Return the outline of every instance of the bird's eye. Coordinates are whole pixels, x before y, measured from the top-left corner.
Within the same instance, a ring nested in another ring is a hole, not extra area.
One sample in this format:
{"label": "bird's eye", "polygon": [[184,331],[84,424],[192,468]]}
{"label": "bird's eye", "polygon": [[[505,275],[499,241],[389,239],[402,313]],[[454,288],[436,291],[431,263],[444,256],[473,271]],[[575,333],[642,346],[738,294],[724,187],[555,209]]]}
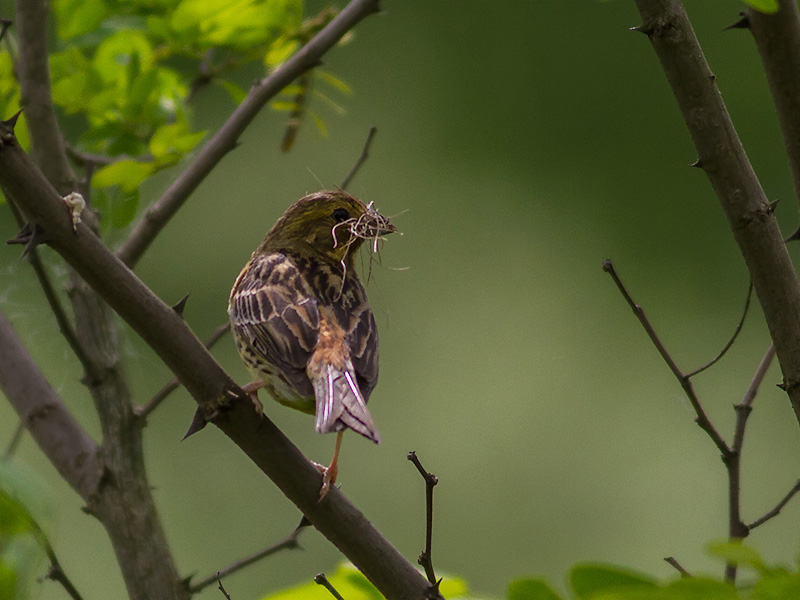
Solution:
{"label": "bird's eye", "polygon": [[332,214],[333,218],[339,223],[344,221],[348,219],[349,215],[348,211],[344,208],[336,208]]}

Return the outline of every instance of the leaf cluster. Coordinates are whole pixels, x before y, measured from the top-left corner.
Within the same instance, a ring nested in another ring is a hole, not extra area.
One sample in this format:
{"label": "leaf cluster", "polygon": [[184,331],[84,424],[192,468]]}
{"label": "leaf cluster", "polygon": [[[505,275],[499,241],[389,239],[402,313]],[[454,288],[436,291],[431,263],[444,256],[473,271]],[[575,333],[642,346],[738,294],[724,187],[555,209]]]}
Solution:
{"label": "leaf cluster", "polygon": [[[123,228],[133,220],[139,206],[139,186],[154,173],[180,162],[204,137],[206,132],[192,128],[191,101],[198,92],[209,85],[219,86],[238,104],[246,97],[246,91],[235,82],[236,75],[247,67],[258,66],[266,73],[280,66],[337,14],[331,7],[305,20],[302,0],[55,0],[52,5],[55,34],[50,60],[53,102],[65,118],[65,132],[79,132],[68,143],[72,155],[79,161],[94,163],[92,202],[102,213],[104,227]],[[20,108],[20,91],[14,76],[15,53],[13,35],[0,55],[0,110],[7,118]],[[296,99],[308,92],[309,81],[304,89],[295,83],[273,105],[273,109],[296,113],[306,104]],[[29,146],[24,114],[15,130],[24,148]],[[323,74],[324,80],[342,92],[349,93],[348,86],[330,74]],[[341,113],[342,109],[324,95],[317,94]],[[313,114],[319,130],[325,132],[324,122]]]}

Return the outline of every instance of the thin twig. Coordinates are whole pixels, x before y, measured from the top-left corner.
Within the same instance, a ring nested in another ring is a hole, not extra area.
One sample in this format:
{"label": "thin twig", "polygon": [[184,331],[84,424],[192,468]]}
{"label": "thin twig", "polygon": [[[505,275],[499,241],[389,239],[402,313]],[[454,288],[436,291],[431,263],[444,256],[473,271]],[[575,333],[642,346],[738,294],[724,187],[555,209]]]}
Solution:
{"label": "thin twig", "polygon": [[696,422],[710,437],[724,457],[729,455],[731,451],[727,444],[710,421],[701,404],[690,380],[679,368],[663,344],[650,323],[641,306],[636,304],[620,279],[611,261],[608,259],[603,262],[603,270],[609,274],[638,319],[658,351],[680,384],[686,394],[696,413]]}
{"label": "thin twig", "polygon": [[362,151],[360,155],[340,186],[340,189],[345,190],[368,157],[369,155],[369,150],[374,137],[377,132],[377,126],[371,126],[364,144]]}
{"label": "thin twig", "polygon": [[57,557],[53,548],[44,532],[41,528],[38,523],[29,512],[24,511],[24,514],[29,523],[34,537],[45,552],[48,558],[50,565],[48,573],[43,577],[58,582],[63,587],[73,600],[82,600],[82,597],[64,571]]}
{"label": "thin twig", "polygon": [[237,145],[238,139],[259,112],[272,98],[306,71],[318,65],[323,55],[364,18],[379,11],[378,0],[352,0],[349,4],[326,26],[295,54],[266,78],[256,84],[219,130],[197,154],[194,159],[177,178],[161,198],[150,207],[117,252],[118,257],[132,269],[154,239],[203,180],[228,152]]}
{"label": "thin twig", "polygon": [[[144,425],[148,416],[175,390],[181,385],[177,377],[175,377],[166,384],[144,405],[140,407],[136,407],[134,410],[137,415],[142,421],[142,425]],[[205,343],[206,349],[211,349],[224,334],[230,330],[230,323],[225,323],[216,329]]]}
{"label": "thin twig", "polygon": [[746,526],[751,530],[763,524],[778,515],[780,512],[797,493],[800,492],[800,479],[776,506],[761,517]]}
{"label": "thin twig", "polygon": [[[73,327],[56,292],[45,267],[34,245],[28,251],[29,260],[42,290],[58,326],[60,332],[83,367],[88,379],[96,380],[98,376],[96,367],[81,344]],[[7,203],[19,227],[24,227],[25,221],[19,209],[12,198],[6,192]]]}
{"label": "thin twig", "polygon": [[329,581],[324,573],[318,573],[314,578],[314,582],[325,587],[337,600],[344,600],[343,598]]}
{"label": "thin twig", "polygon": [[737,414],[733,442],[731,448],[733,452],[737,453],[741,452],[744,438],[746,423],[752,408],[752,404],[760,386],[775,356],[775,345],[771,343],[761,360],[745,393],[741,402],[734,407]]}
{"label": "thin twig", "polygon": [[3,455],[3,459],[7,460],[11,458],[15,452],[22,438],[22,436],[26,429],[24,422],[20,420],[9,442]]}
{"label": "thin twig", "polygon": [[670,556],[663,559],[680,573],[682,578],[689,578],[693,577],[675,558]]}
{"label": "thin twig", "polygon": [[729,340],[722,350],[711,361],[685,375],[688,379],[706,370],[715,364],[724,356],[734,343],[742,329],[750,307],[753,289],[752,281],[749,285],[745,305],[739,322],[734,332]]}
{"label": "thin twig", "polygon": [[211,575],[207,576],[196,583],[190,585],[189,590],[191,594],[195,594],[210,585],[221,579],[262,559],[272,555],[284,549],[295,549],[299,548],[298,537],[303,528],[298,527],[282,540],[247,557],[235,561]]}
{"label": "thin twig", "polygon": [[433,585],[437,584],[432,561],[432,543],[433,521],[433,488],[438,484],[438,478],[433,474],[425,470],[415,452],[411,450],[406,457],[415,465],[426,484],[426,538],[425,549],[418,558],[418,562],[424,569],[429,582]]}
{"label": "thin twig", "polygon": [[226,599],[227,600],[232,600],[230,595],[229,594],[225,589],[220,578],[217,581],[219,590],[222,592]]}

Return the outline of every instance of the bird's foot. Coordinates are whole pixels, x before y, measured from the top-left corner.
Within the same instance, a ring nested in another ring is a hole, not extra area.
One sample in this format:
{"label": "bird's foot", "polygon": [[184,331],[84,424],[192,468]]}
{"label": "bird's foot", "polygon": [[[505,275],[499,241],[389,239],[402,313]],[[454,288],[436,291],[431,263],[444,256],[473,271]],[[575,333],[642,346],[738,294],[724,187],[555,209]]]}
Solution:
{"label": "bird's foot", "polygon": [[329,491],[332,485],[335,484],[338,473],[338,464],[335,462],[328,467],[312,461],[312,464],[318,472],[320,472],[323,476],[323,481],[320,490],[319,501],[323,500]]}
{"label": "bird's foot", "polygon": [[258,397],[258,390],[264,387],[264,383],[259,381],[257,382],[250,382],[240,387],[250,398],[259,417],[263,416],[263,405]]}

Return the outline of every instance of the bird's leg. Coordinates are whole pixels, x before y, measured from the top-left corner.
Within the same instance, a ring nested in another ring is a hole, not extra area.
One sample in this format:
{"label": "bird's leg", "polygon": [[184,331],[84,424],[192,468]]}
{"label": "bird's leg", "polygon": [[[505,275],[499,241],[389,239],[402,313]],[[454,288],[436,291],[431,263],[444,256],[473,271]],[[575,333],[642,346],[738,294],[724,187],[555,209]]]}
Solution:
{"label": "bird's leg", "polygon": [[342,441],[344,430],[340,430],[337,434],[336,442],[333,457],[329,466],[327,467],[314,463],[316,468],[323,474],[323,482],[320,491],[319,501],[321,501],[327,494],[332,484],[335,484],[338,473],[338,458]]}
{"label": "bird's leg", "polygon": [[258,397],[258,390],[265,386],[264,381],[253,381],[241,386],[241,389],[248,394],[259,417],[263,416],[263,406]]}

